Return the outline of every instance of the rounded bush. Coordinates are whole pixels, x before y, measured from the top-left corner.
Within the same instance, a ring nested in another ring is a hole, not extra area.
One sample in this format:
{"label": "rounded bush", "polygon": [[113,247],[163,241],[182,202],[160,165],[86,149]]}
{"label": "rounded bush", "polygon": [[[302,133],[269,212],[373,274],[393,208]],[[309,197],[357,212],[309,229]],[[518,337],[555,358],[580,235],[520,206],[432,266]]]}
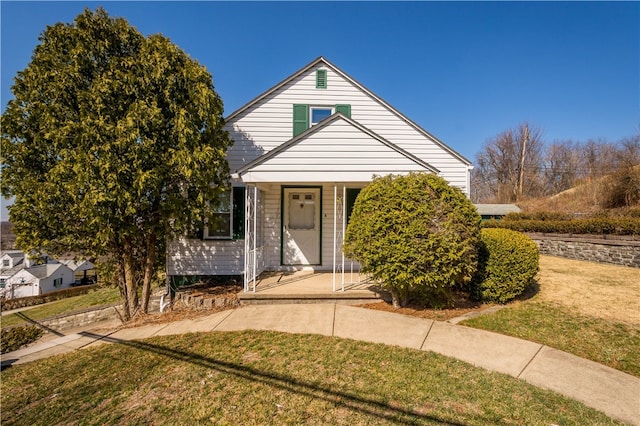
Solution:
{"label": "rounded bush", "polygon": [[482,229],[479,256],[478,272],[472,284],[472,293],[478,300],[505,303],[522,294],[532,281],[539,269],[539,251],[535,242],[522,233],[506,229],[493,228],[489,229]]}
{"label": "rounded bush", "polygon": [[394,306],[405,306],[411,294],[436,302],[446,296],[448,288],[469,283],[477,267],[477,251],[481,219],[472,203],[460,189],[451,186],[442,178],[428,173],[412,173],[408,175],[390,175],[376,178],[361,191],[355,203],[345,237],[344,250],[346,255],[359,261],[363,272],[370,273],[374,279],[391,292]]}

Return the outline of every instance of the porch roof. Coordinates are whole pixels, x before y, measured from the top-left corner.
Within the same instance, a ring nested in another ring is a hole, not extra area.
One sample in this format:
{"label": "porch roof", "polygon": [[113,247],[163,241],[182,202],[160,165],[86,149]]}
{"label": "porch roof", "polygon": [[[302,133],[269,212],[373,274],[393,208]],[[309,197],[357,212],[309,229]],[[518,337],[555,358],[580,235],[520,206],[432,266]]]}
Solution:
{"label": "porch roof", "polygon": [[403,174],[415,171],[426,171],[438,173],[437,169],[355,121],[340,113],[336,113],[283,144],[242,167],[236,173],[246,183],[270,182],[369,182],[375,174]]}

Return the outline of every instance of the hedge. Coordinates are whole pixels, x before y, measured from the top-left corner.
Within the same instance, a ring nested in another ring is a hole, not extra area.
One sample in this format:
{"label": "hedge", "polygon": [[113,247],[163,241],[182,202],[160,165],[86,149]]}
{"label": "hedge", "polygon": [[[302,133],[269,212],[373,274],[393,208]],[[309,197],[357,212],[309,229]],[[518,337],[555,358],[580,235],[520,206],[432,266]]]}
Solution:
{"label": "hedge", "polygon": [[534,241],[522,233],[506,229],[482,229],[481,234],[481,241],[479,250],[478,271],[471,285],[471,294],[478,300],[506,303],[523,293],[532,281],[538,271],[539,265],[539,253],[538,248]]}
{"label": "hedge", "polygon": [[640,218],[633,217],[611,218],[591,218],[564,220],[516,219],[512,217],[505,216],[503,220],[488,220],[483,223],[483,228],[502,228],[522,232],[549,233],[576,234],[624,235],[640,236]]}
{"label": "hedge", "polygon": [[99,284],[88,285],[57,290],[40,295],[24,297],[20,298],[8,299],[2,302],[2,310],[9,310],[46,303],[71,297],[86,294],[101,287],[100,283]]}

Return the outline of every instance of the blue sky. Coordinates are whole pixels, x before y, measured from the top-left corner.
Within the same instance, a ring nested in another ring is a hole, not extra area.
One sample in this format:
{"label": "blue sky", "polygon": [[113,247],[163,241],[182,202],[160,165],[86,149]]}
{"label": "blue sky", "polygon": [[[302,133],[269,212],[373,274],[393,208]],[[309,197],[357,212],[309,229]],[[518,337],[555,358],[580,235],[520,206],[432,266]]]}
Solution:
{"label": "blue sky", "polygon": [[26,67],[41,31],[55,22],[70,22],[85,8],[104,7],[111,16],[124,17],[144,34],[162,33],[211,71],[216,89],[223,99],[227,115],[317,57],[322,55],[471,161],[486,140],[525,121],[542,129],[545,141],[572,139],[578,141],[603,138],[613,142],[640,132],[640,2],[134,2],[0,2],[1,23],[1,107],[4,112],[15,73]]}

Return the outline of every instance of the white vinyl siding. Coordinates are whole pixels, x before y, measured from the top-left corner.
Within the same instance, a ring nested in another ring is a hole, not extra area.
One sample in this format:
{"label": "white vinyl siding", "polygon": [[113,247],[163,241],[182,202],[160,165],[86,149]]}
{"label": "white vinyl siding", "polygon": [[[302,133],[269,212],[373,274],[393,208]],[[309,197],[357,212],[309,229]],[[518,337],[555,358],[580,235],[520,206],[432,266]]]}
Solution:
{"label": "white vinyl siding", "polygon": [[405,173],[411,171],[426,171],[423,166],[342,119],[338,119],[331,122],[325,127],[305,137],[273,157],[254,167],[242,177],[248,182],[276,182],[299,181],[317,182],[336,181],[350,181],[369,182],[374,174]]}
{"label": "white vinyl siding", "polygon": [[339,74],[328,68],[327,79],[331,82],[325,90],[316,90],[315,69],[310,70],[282,87],[266,98],[255,104],[228,122],[227,127],[236,143],[230,149],[228,155],[231,170],[236,170],[248,162],[291,139],[293,115],[292,104],[326,105],[351,104],[351,118],[393,143],[440,170],[442,176],[454,185],[467,190],[467,165],[420,132],[402,118]]}
{"label": "white vinyl siding", "polygon": [[[259,157],[282,145],[309,127],[309,122],[299,116],[297,121],[298,133],[294,132],[294,105],[299,106],[298,112],[313,106],[331,106],[371,132],[365,132],[341,118],[303,136],[291,145],[242,174],[244,182],[256,182],[263,193],[264,213],[264,252],[266,269],[282,269],[280,253],[281,225],[281,186],[322,185],[322,265],[319,269],[330,270],[332,266],[333,246],[333,182],[348,182],[347,187],[362,187],[371,180],[373,174],[403,173],[425,169],[420,161],[432,166],[453,185],[468,193],[469,163],[461,157],[443,146],[375,96],[321,60],[301,74],[274,90],[269,90],[268,95],[228,117],[226,127],[235,143],[228,151],[227,156],[232,173]],[[244,253],[244,240],[193,240],[183,239],[169,243],[167,265],[169,275],[234,275],[243,273]],[[326,88],[317,89],[316,69],[326,70]],[[381,142],[380,138],[406,152],[400,152]]]}
{"label": "white vinyl siding", "polygon": [[181,239],[170,242],[167,251],[167,275],[241,275],[244,271],[244,240],[207,240]]}

